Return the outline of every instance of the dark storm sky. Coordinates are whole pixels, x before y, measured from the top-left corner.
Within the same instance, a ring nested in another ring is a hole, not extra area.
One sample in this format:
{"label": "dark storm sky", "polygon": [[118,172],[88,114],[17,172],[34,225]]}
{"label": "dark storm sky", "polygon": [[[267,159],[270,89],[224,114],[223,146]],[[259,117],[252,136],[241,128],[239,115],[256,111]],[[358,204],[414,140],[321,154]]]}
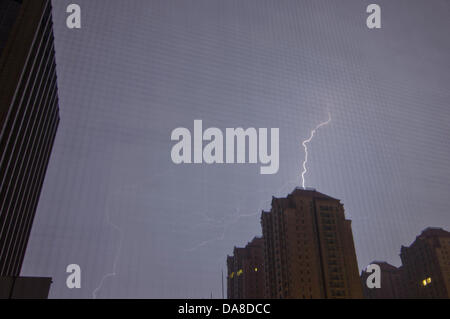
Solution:
{"label": "dark storm sky", "polygon": [[[243,245],[260,233],[260,210],[269,208],[271,196],[285,196],[300,184],[301,163],[304,157],[302,142],[316,125],[327,119],[327,110],[332,114],[332,124],[320,129],[311,144],[306,184],[341,200],[345,206],[347,218],[351,219],[360,269],[376,258],[400,265],[399,253],[401,245],[409,245],[426,226],[450,227],[448,197],[450,193],[450,2],[443,0],[416,0],[374,1],[382,6],[382,30],[368,30],[365,24],[367,0],[324,1],[274,0],[77,0],[82,9],[82,30],[68,30],[65,25],[65,6],[75,1],[53,0],[61,121],[38,210],[22,274],[54,277],[51,297],[68,298],[77,297],[90,298],[105,274],[111,273],[118,252],[115,275],[106,278],[96,295],[101,298],[199,297],[221,296],[221,270],[234,245]],[[175,166],[170,157],[172,130],[181,126],[193,129],[194,119],[202,119],[205,127],[280,127],[280,172],[275,175],[259,175],[259,165]],[[82,289],[69,290],[65,284],[66,266],[74,262],[82,267]]]}

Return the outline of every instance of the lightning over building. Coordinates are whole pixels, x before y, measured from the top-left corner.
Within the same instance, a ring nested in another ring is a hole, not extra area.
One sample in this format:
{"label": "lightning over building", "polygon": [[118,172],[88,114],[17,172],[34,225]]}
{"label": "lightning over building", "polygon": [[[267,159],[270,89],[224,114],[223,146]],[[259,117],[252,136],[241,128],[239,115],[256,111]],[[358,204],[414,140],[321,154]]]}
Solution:
{"label": "lightning over building", "polygon": [[331,113],[328,113],[328,120],[319,124],[312,131],[311,130],[310,137],[302,142],[303,147],[305,151],[305,157],[303,163],[303,170],[301,175],[302,181],[302,186],[304,190],[305,188],[305,175],[307,172],[308,152],[308,148],[307,144],[311,142],[315,135],[318,129],[329,124],[331,121]]}
{"label": "lightning over building", "polygon": [[[311,132],[309,138],[303,141],[302,144],[304,148],[305,152],[305,157],[302,165],[303,169],[301,176],[302,180],[302,186],[304,190],[306,188],[305,181],[305,175],[307,171],[308,153],[308,148],[307,144],[311,142],[315,135],[318,129],[329,124],[331,121],[331,114],[332,113],[328,112],[328,120],[317,125]],[[250,214],[246,215],[240,215],[240,208],[237,209],[238,215],[234,218],[230,222],[223,225],[223,231],[217,236],[211,239],[206,240],[195,246],[186,250],[190,252],[194,251],[203,246],[210,244],[211,242],[224,240],[225,234],[226,229],[231,226],[238,222],[240,218],[246,217],[250,217],[258,215],[259,213]],[[260,204],[261,208],[262,204],[271,202],[267,200],[263,200]],[[284,189],[286,185],[281,188]]]}

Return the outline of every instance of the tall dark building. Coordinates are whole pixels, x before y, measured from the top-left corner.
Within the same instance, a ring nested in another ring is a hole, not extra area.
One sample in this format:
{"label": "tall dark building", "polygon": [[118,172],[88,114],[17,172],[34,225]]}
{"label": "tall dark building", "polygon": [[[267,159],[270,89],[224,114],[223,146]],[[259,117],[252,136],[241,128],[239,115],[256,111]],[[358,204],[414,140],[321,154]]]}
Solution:
{"label": "tall dark building", "polygon": [[234,248],[233,256],[227,256],[227,263],[228,272],[227,279],[227,295],[228,299],[261,299],[265,298],[265,282],[264,259],[264,243],[262,238],[255,237],[245,248]]}
{"label": "tall dark building", "polygon": [[350,220],[345,219],[344,208],[339,200],[313,190],[297,189],[285,198],[273,198],[271,211],[262,213],[261,219],[265,251],[266,297],[271,299],[286,298],[302,299],[323,298],[362,298],[362,292]]}
{"label": "tall dark building", "polygon": [[406,298],[407,294],[406,288],[404,284],[404,274],[403,267],[398,268],[386,262],[382,261],[375,261],[370,264],[377,264],[380,268],[380,288],[368,288],[367,284],[367,280],[370,274],[368,272],[364,271],[361,272],[361,276],[363,288],[363,294],[366,299],[399,299]]}
{"label": "tall dark building", "polygon": [[440,228],[429,227],[422,232],[409,247],[402,246],[400,255],[402,262],[402,266],[397,268],[384,262],[373,262],[381,267],[381,288],[375,288],[369,289],[365,283],[369,274],[363,271],[361,276],[364,287],[364,293],[366,298],[375,299],[403,298],[414,299],[450,299],[450,232]]}
{"label": "tall dark building", "polygon": [[404,283],[408,293],[407,298],[419,298],[450,299],[450,233],[441,228],[433,228],[431,227],[424,230],[409,247],[402,246],[400,256],[403,264],[404,272]]}
{"label": "tall dark building", "polygon": [[55,63],[54,41],[52,27],[51,0],[0,0],[0,160],[0,277],[17,277],[20,273],[42,186],[59,122],[59,115]]}

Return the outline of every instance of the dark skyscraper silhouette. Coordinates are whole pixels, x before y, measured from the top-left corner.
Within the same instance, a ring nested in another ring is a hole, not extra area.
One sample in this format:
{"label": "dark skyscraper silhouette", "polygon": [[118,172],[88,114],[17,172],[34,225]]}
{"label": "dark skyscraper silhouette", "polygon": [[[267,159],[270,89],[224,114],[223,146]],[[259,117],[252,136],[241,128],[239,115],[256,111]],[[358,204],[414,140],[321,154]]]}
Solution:
{"label": "dark skyscraper silhouette", "polygon": [[450,233],[442,228],[430,227],[422,231],[422,232],[409,247],[402,246],[400,255],[402,262],[402,266],[397,268],[385,262],[374,262],[371,264],[376,264],[380,266],[381,274],[381,288],[367,288],[366,281],[370,274],[366,271],[362,271],[361,276],[365,297],[371,299],[397,299],[401,298],[416,299],[450,299]]}
{"label": "dark skyscraper silhouette", "polygon": [[403,265],[404,282],[408,293],[406,297],[411,298],[443,298],[447,299],[450,298],[450,232],[440,228],[433,228],[431,227],[424,230],[409,247],[402,246],[400,255]]}
{"label": "dark skyscraper silhouette", "polygon": [[368,299],[401,299],[406,298],[407,292],[404,281],[403,271],[403,267],[398,268],[384,261],[374,261],[370,264],[374,265],[378,265],[380,268],[380,276],[381,288],[369,288],[367,284],[368,279],[370,274],[364,270],[361,273],[362,284],[364,297]]}
{"label": "dark skyscraper silhouette", "polygon": [[350,220],[345,219],[344,208],[339,200],[313,190],[307,190],[298,188],[285,198],[273,198],[271,211],[262,213],[261,219],[265,249],[266,297],[273,299],[284,298],[304,299],[327,298],[362,298],[362,289],[358,272],[358,268]]}
{"label": "dark skyscraper silhouette", "polygon": [[264,239],[256,237],[244,248],[234,247],[233,256],[227,256],[227,263],[228,271],[227,280],[227,295],[228,299],[260,299],[265,298],[265,283],[264,260]]}
{"label": "dark skyscraper silhouette", "polygon": [[22,1],[0,0],[0,7],[0,134],[0,277],[15,277],[19,276],[43,183],[59,121],[59,113],[56,78],[54,44],[51,8],[51,0],[26,0]]}

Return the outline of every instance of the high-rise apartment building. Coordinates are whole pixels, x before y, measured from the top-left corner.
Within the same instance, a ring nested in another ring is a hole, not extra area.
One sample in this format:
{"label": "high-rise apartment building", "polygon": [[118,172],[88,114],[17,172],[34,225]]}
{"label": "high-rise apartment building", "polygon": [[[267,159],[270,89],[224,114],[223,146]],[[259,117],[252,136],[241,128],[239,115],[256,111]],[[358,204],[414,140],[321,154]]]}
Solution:
{"label": "high-rise apartment building", "polygon": [[59,122],[59,113],[56,78],[56,68],[52,25],[51,0],[0,0],[0,160],[0,277],[17,277],[20,272],[51,152]]}
{"label": "high-rise apartment building", "polygon": [[398,268],[391,265],[385,262],[372,262],[380,266],[381,274],[380,272],[381,288],[368,288],[365,283],[370,274],[364,271],[361,273],[361,277],[364,289],[364,297],[371,299],[393,299],[406,298],[410,299],[441,298],[445,299],[450,298],[450,233],[441,228],[433,228],[431,227],[424,230],[409,247],[402,246],[400,255],[402,262],[402,266]]}
{"label": "high-rise apartment building", "polygon": [[402,246],[400,256],[403,264],[404,272],[404,284],[408,293],[406,298],[441,298],[446,299],[450,298],[450,233],[441,228],[430,228],[424,230],[409,247]]}
{"label": "high-rise apartment building", "polygon": [[261,299],[265,298],[265,283],[264,260],[264,254],[263,239],[255,237],[245,248],[234,247],[233,256],[227,256],[227,266],[228,270],[227,281],[227,295],[228,299]]}
{"label": "high-rise apartment building", "polygon": [[266,298],[362,298],[362,292],[350,220],[345,219],[344,208],[339,200],[313,190],[297,189],[285,198],[273,198],[271,211],[262,213],[261,219],[265,251]]}
{"label": "high-rise apartment building", "polygon": [[404,284],[404,275],[403,267],[398,268],[386,262],[382,261],[375,261],[371,263],[380,266],[380,288],[369,288],[367,284],[367,280],[370,275],[372,275],[365,271],[361,271],[361,277],[363,289],[364,298],[369,299],[399,299],[406,298],[407,294],[406,288]]}

